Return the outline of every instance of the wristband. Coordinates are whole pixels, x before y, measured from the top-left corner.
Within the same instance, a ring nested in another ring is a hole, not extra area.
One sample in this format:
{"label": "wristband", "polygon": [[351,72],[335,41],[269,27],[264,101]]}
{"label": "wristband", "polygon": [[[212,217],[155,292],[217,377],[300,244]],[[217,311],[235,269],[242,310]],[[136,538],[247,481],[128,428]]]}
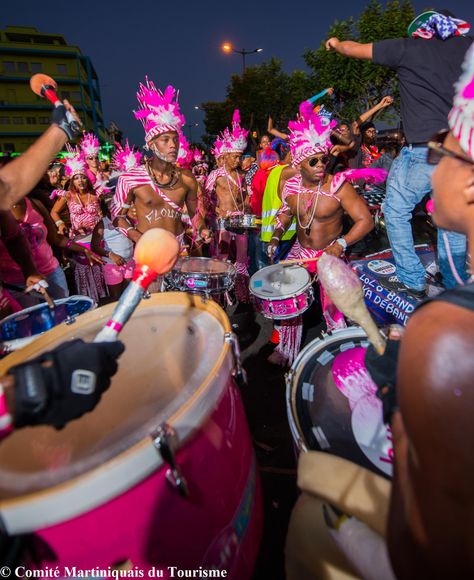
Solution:
{"label": "wristband", "polygon": [[336,244],[337,242],[343,249],[344,252],[346,250],[348,245],[346,240],[345,239],[341,237],[336,240]]}
{"label": "wristband", "polygon": [[55,225],[58,226],[61,224],[64,224],[64,221],[60,219],[60,220],[55,221]]}
{"label": "wristband", "polygon": [[4,389],[0,382],[0,440],[10,434],[13,430],[13,424],[12,417],[8,411],[6,403],[6,399]]}
{"label": "wristband", "polygon": [[122,209],[130,209],[132,207],[131,204],[127,204],[123,203],[122,205]]}
{"label": "wristband", "polygon": [[126,233],[127,232],[131,230],[133,230],[137,229],[133,226],[130,226],[130,227],[126,229]]}
{"label": "wristband", "polygon": [[277,236],[272,236],[270,241],[273,240],[277,241],[278,243],[280,242],[280,238],[276,237]]}

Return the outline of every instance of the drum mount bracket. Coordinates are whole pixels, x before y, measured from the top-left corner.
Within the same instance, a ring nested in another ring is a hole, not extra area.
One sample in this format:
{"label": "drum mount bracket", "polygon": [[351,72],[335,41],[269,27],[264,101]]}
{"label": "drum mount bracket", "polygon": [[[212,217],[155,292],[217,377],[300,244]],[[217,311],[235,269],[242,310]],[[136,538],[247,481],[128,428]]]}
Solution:
{"label": "drum mount bracket", "polygon": [[232,332],[226,332],[224,338],[226,343],[229,343],[231,347],[234,360],[234,365],[233,376],[238,386],[241,387],[245,386],[247,383],[247,375],[246,371],[243,367],[241,361],[241,357],[240,348],[236,334]]}
{"label": "drum mount bracket", "polygon": [[163,423],[151,435],[153,439],[153,443],[163,460],[169,467],[166,473],[166,480],[172,485],[173,489],[176,489],[181,497],[189,497],[189,491],[187,483],[180,471],[175,460],[175,451],[178,441],[178,437],[175,430],[169,424]]}

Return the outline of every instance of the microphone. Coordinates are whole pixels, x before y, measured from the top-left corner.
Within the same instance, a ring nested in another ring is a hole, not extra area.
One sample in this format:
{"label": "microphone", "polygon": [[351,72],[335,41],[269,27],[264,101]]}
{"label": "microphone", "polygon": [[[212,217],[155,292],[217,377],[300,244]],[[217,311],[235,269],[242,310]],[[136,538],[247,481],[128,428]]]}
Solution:
{"label": "microphone", "polygon": [[134,254],[136,265],[132,277],[132,281],[121,296],[109,320],[95,338],[93,342],[110,342],[116,340],[118,336],[138,305],[148,287],[158,275],[162,275],[170,271],[176,262],[179,252],[179,244],[175,236],[166,230],[159,228],[154,228],[145,232],[137,243]]}

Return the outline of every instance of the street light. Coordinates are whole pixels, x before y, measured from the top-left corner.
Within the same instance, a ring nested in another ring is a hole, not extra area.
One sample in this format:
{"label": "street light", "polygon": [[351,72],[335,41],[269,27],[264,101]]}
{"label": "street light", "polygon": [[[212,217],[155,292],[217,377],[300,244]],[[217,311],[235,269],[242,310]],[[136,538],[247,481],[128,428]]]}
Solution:
{"label": "street light", "polygon": [[243,48],[242,50],[235,49],[230,42],[224,42],[221,47],[224,52],[228,53],[232,52],[237,53],[242,55],[243,70],[243,74],[245,73],[246,63],[245,59],[246,55],[263,52],[263,48],[258,48],[251,50],[247,50]]}
{"label": "street light", "polygon": [[200,125],[197,123],[193,123],[195,124],[185,124],[185,127],[189,129],[189,139],[191,145],[193,141],[192,136],[192,131],[193,127],[197,127]]}

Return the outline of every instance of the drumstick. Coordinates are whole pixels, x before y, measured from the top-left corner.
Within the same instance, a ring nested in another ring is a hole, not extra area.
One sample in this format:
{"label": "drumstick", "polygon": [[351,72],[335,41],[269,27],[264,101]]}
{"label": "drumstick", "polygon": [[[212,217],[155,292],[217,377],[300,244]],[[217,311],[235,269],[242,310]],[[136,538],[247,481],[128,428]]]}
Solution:
{"label": "drumstick", "polygon": [[135,249],[134,258],[136,263],[131,282],[120,298],[109,320],[95,338],[93,342],[108,342],[117,340],[118,335],[135,310],[151,282],[159,275],[163,275],[172,269],[178,257],[179,251],[179,244],[175,236],[166,230],[159,228],[154,228],[144,233],[138,241]]}
{"label": "drumstick", "polygon": [[56,306],[54,302],[51,298],[46,289],[42,288],[40,292],[40,293],[48,305],[48,307],[51,309],[49,310],[54,310]]}
{"label": "drumstick", "polygon": [[356,273],[344,262],[340,259],[325,253],[320,258],[318,266],[318,278],[323,287],[335,305],[342,313],[355,322],[365,330],[368,338],[379,354],[383,354],[385,347],[385,342],[367,309],[364,300],[362,285]]}
{"label": "drumstick", "polygon": [[278,265],[299,264],[309,262],[313,262],[319,260],[319,257],[313,257],[313,258],[293,259],[283,260],[278,262]]}

